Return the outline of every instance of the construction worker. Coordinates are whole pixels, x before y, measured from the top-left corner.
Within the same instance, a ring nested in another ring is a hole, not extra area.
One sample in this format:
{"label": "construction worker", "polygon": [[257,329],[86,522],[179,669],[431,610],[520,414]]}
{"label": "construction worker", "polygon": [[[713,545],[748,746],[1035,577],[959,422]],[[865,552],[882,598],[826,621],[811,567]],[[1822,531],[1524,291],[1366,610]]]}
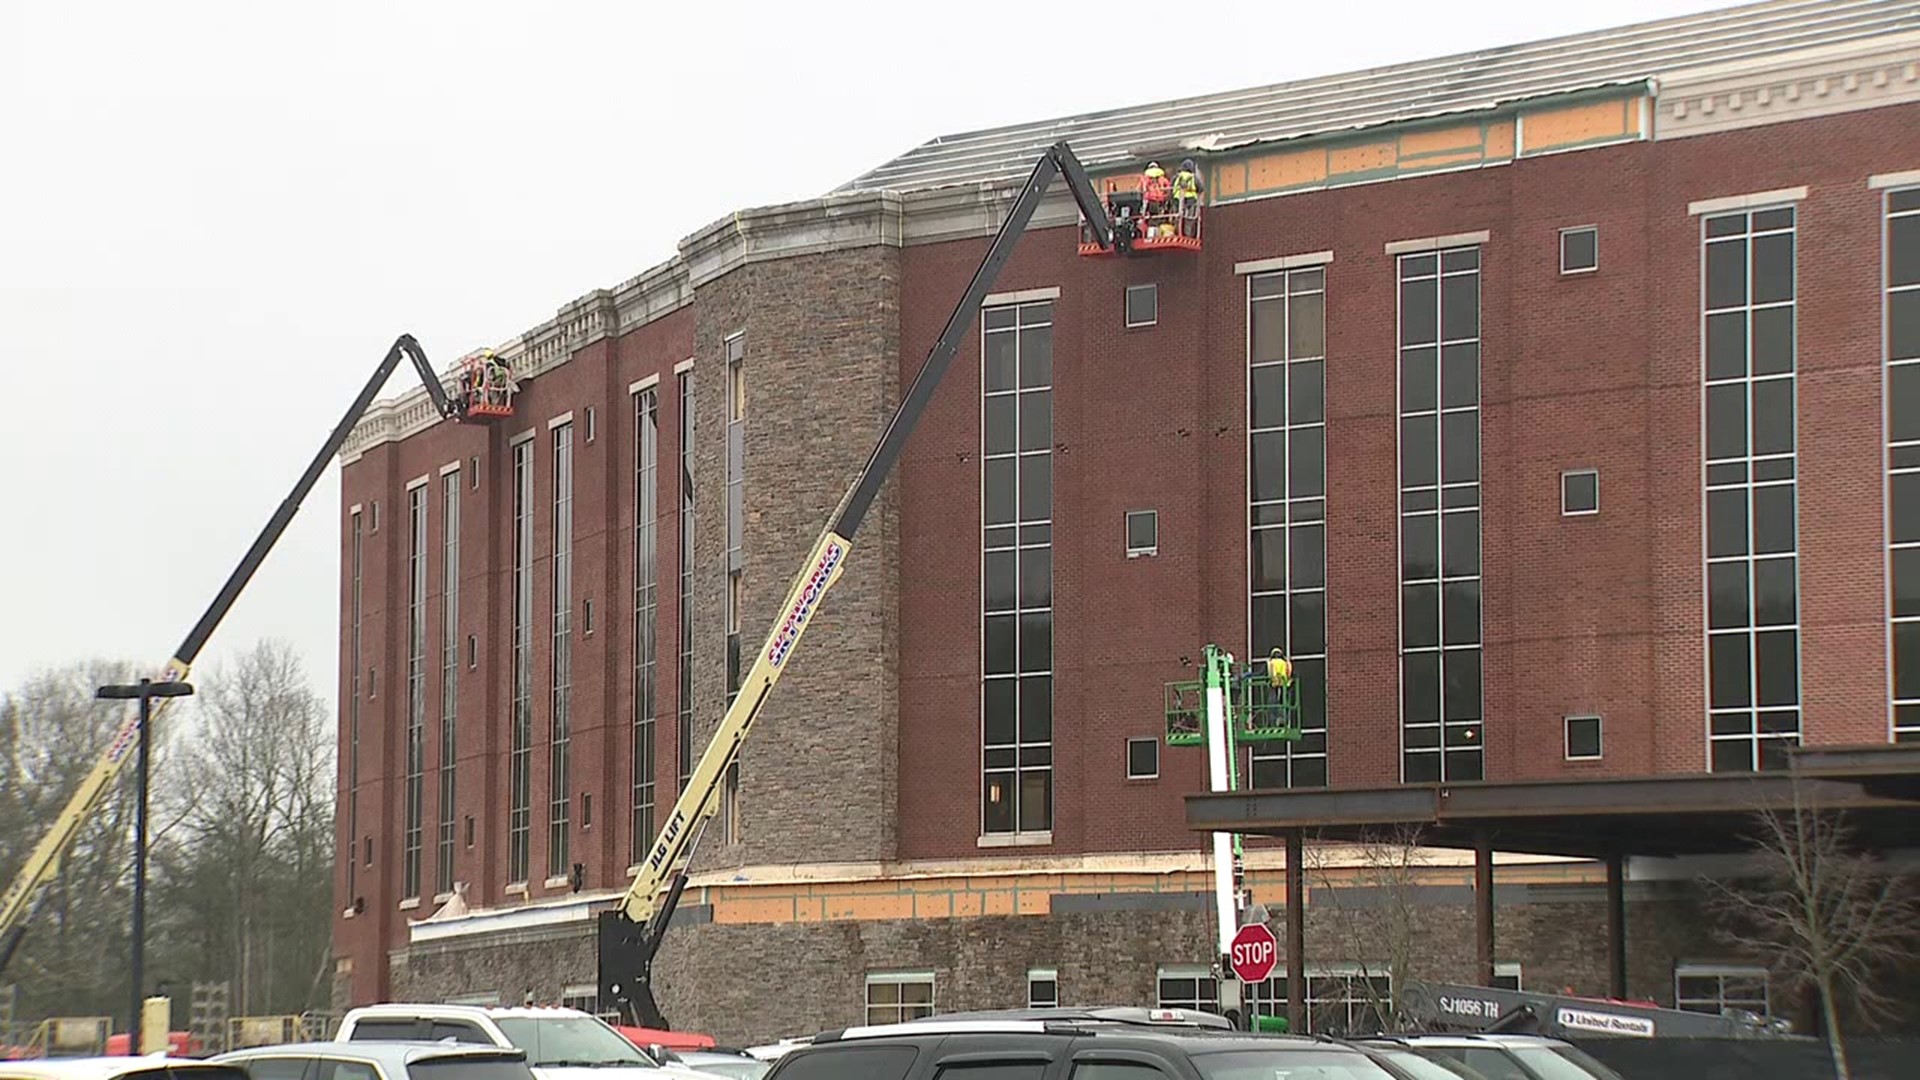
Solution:
{"label": "construction worker", "polygon": [[1171,184],[1164,170],[1157,161],[1151,161],[1143,174],[1142,190],[1145,204],[1145,213],[1150,217],[1165,214],[1171,193]]}
{"label": "construction worker", "polygon": [[1183,234],[1190,234],[1190,222],[1197,221],[1199,213],[1199,199],[1204,186],[1193,158],[1183,160],[1171,183],[1171,193],[1177,204]]}
{"label": "construction worker", "polygon": [[1277,688],[1284,688],[1291,684],[1292,678],[1292,669],[1290,663],[1277,648],[1270,652],[1267,662],[1270,683]]}

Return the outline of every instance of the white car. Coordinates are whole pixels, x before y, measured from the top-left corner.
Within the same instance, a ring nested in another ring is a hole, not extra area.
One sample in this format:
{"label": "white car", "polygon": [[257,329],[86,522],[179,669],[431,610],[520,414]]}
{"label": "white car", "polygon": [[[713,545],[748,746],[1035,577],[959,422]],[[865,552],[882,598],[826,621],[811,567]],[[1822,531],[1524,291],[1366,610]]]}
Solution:
{"label": "white car", "polygon": [[167,1057],[163,1053],[143,1056],[100,1056],[92,1057],[8,1060],[0,1061],[0,1080],[245,1080],[246,1074],[235,1066],[193,1059]]}
{"label": "white car", "polygon": [[599,1018],[575,1009],[546,1007],[512,1008],[400,1003],[363,1006],[347,1012],[336,1035],[336,1041],[453,1041],[522,1049],[535,1080],[727,1080],[712,1074],[653,1059]]}

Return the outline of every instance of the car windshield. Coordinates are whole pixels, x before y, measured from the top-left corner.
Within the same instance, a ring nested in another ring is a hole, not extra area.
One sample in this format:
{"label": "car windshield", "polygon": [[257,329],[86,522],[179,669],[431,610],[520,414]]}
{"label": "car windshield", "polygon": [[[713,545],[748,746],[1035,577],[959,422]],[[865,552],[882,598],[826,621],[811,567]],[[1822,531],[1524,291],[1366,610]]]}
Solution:
{"label": "car windshield", "polygon": [[1300,1047],[1277,1047],[1270,1050],[1226,1051],[1193,1054],[1190,1059],[1206,1080],[1395,1080],[1394,1076],[1359,1051]]}
{"label": "car windshield", "polygon": [[749,1057],[733,1058],[713,1058],[699,1057],[684,1063],[701,1072],[727,1077],[731,1080],[757,1080],[771,1070],[771,1063],[757,1060]]}
{"label": "car windshield", "polygon": [[1515,1046],[1510,1048],[1516,1057],[1535,1075],[1544,1080],[1624,1080],[1618,1074],[1580,1049],[1572,1046],[1541,1045],[1537,1046]]}
{"label": "car windshield", "polygon": [[518,1017],[498,1017],[495,1022],[511,1044],[526,1051],[529,1067],[564,1066],[651,1068],[657,1067],[628,1041],[604,1023],[590,1016],[540,1018]]}
{"label": "car windshield", "polygon": [[534,1080],[528,1066],[523,1060],[492,1056],[470,1055],[451,1055],[411,1061],[407,1065],[408,1080]]}
{"label": "car windshield", "polygon": [[1413,1080],[1482,1080],[1481,1075],[1462,1063],[1426,1057],[1412,1051],[1398,1048],[1374,1047],[1375,1051]]}

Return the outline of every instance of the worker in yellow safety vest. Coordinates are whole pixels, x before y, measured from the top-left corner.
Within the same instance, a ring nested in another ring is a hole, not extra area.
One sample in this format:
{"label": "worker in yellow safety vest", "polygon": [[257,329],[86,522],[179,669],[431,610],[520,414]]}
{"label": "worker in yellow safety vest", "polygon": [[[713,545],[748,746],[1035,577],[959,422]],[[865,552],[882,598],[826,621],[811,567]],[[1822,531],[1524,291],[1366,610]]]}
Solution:
{"label": "worker in yellow safety vest", "polygon": [[1173,179],[1171,189],[1172,195],[1177,204],[1183,233],[1189,231],[1191,222],[1198,218],[1200,196],[1203,186],[1194,161],[1190,158],[1183,160]]}

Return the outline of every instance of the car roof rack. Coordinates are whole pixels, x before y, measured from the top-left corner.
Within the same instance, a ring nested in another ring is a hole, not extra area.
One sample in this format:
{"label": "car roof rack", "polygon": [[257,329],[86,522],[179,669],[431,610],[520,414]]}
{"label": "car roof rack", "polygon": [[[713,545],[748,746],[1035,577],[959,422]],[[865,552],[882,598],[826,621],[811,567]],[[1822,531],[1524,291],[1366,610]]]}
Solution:
{"label": "car roof rack", "polygon": [[1233,1031],[1232,1022],[1224,1017],[1198,1010],[1108,1006],[987,1010],[941,1014],[888,1024],[853,1026],[819,1033],[812,1039],[815,1044],[904,1035],[987,1033],[1020,1033],[1074,1035],[1090,1034],[1104,1024],[1166,1031],[1171,1029]]}

